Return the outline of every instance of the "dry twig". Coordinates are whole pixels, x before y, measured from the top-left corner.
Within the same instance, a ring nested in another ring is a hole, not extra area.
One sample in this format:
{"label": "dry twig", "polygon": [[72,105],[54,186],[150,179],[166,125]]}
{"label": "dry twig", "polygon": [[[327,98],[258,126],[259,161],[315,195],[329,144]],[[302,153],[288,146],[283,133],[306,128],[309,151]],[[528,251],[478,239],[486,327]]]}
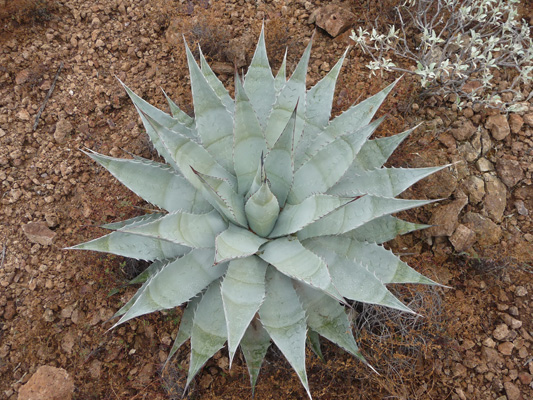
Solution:
{"label": "dry twig", "polygon": [[43,112],[48,100],[50,97],[55,87],[56,82],[64,64],[65,63],[61,62],[59,67],[52,84],[46,96],[42,105],[38,112],[33,126],[33,130],[35,131],[38,125],[39,120],[42,113]]}

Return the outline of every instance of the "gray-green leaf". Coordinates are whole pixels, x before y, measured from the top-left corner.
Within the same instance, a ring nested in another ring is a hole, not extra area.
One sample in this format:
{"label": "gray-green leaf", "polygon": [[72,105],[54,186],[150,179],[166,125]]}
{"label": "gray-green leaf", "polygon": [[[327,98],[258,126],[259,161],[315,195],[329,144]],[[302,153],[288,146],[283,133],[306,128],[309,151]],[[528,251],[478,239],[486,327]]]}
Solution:
{"label": "gray-green leaf", "polygon": [[265,275],[268,264],[256,256],[253,256],[242,259],[232,260],[229,264],[227,273],[222,283],[221,290],[228,335],[228,347],[230,359],[230,367],[238,346],[248,326],[254,317],[264,299],[265,293]]}

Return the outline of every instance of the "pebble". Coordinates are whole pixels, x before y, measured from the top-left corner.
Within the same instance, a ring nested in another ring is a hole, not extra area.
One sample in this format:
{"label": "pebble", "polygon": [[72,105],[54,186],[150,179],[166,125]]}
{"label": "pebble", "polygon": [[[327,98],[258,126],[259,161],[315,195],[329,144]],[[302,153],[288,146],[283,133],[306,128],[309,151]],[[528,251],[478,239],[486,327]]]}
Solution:
{"label": "pebble", "polygon": [[501,341],[508,337],[509,331],[508,326],[505,324],[499,324],[494,330],[492,334],[495,339]]}
{"label": "pebble", "polygon": [[512,342],[504,342],[499,345],[498,346],[498,351],[504,355],[511,355],[514,345]]}

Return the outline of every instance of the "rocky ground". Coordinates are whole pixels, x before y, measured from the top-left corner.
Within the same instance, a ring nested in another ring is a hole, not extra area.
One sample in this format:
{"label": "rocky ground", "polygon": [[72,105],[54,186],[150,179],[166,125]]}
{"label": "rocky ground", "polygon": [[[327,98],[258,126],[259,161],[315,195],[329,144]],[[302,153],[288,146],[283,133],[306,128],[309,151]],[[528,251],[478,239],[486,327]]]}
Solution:
{"label": "rocky ground", "polygon": [[[267,46],[274,68],[278,68],[288,45],[288,67],[291,71],[318,23],[329,31],[316,31],[308,80],[313,84],[332,67],[349,43],[348,31],[335,37],[339,22],[318,11],[327,1],[273,1],[99,0],[92,2],[73,0],[66,2],[42,2],[27,14],[0,15],[0,399],[28,399],[39,390],[43,399],[57,395],[79,399],[171,399],[181,397],[188,357],[186,348],[162,371],[178,326],[179,309],[143,317],[109,332],[111,316],[134,292],[123,284],[144,266],[110,255],[67,251],[62,248],[102,235],[97,225],[138,215],[148,206],[123,187],[79,150],[86,148],[123,158],[127,152],[155,158],[135,111],[115,77],[122,80],[144,98],[165,109],[161,86],[186,112],[192,112],[182,34],[192,43],[197,41],[228,88],[232,88],[234,62],[240,69],[248,65],[263,19],[267,28]],[[316,399],[472,399],[525,400],[533,398],[533,298],[533,222],[533,102],[524,102],[511,114],[476,106],[457,110],[449,99],[433,98],[422,101],[416,97],[417,82],[406,76],[378,113],[390,115],[376,136],[390,135],[425,121],[392,157],[391,166],[418,167],[451,163],[451,167],[405,191],[405,198],[446,199],[403,216],[434,227],[393,240],[389,246],[411,265],[451,289],[392,288],[424,317],[407,317],[375,308],[361,309],[354,323],[361,327],[360,348],[382,375],[376,375],[333,346],[324,345],[325,363],[309,353],[308,372],[312,391]],[[196,399],[228,399],[249,397],[251,388],[241,359],[229,371],[227,355],[223,350],[202,370],[189,396]],[[366,98],[394,80],[393,74],[368,80],[365,56],[351,49],[338,86],[334,112],[338,113],[360,98]],[[283,357],[273,349],[268,356],[256,390],[256,399],[301,399],[306,395]],[[334,17],[355,26],[390,14],[390,3],[339,2],[341,9]],[[533,15],[525,2],[523,17],[533,22]],[[496,77],[505,86],[509,78],[505,70]],[[46,106],[33,127],[44,102]]]}

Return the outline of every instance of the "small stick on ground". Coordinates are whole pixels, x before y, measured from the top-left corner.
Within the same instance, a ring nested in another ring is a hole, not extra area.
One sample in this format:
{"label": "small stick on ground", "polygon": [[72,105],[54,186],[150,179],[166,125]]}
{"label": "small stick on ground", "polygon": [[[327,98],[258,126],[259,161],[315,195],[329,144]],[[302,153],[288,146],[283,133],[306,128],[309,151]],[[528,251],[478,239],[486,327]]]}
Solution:
{"label": "small stick on ground", "polygon": [[39,120],[42,113],[43,112],[48,100],[50,97],[55,87],[56,82],[64,64],[65,63],[61,62],[59,67],[52,84],[46,96],[42,105],[37,114],[33,127],[33,131],[35,131],[38,125]]}
{"label": "small stick on ground", "polygon": [[2,251],[0,257],[0,269],[2,269],[4,263],[5,257],[5,255],[7,244],[2,244]]}

